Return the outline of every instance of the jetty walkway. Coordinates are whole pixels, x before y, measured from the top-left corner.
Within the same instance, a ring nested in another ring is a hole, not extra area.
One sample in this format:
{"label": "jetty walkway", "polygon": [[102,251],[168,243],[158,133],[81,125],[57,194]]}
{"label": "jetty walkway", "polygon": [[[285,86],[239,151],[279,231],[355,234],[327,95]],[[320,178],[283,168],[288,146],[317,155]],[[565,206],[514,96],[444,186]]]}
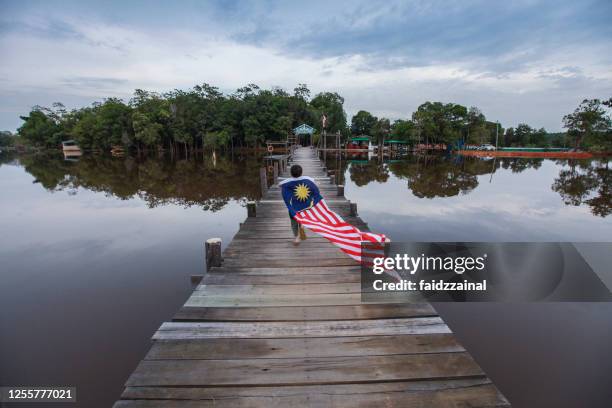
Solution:
{"label": "jetty walkway", "polygon": [[[299,247],[293,247],[289,218],[278,185],[273,184],[247,219],[224,251],[222,266],[211,268],[172,321],[163,323],[154,335],[151,349],[129,378],[116,408],[191,407],[492,407],[510,406],[429,304],[362,304],[360,300],[360,266],[326,240],[311,233]],[[294,152],[292,164],[301,164],[305,174],[315,178],[329,206],[352,224],[362,229],[368,228],[327,175],[314,149],[299,148]]]}

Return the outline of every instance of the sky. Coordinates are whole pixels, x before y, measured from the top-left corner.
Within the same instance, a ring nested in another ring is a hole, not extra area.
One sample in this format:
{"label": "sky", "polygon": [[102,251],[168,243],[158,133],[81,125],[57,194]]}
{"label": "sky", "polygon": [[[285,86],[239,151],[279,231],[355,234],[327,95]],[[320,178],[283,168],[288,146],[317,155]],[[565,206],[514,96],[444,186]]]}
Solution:
{"label": "sky", "polygon": [[392,119],[408,118],[423,101],[451,102],[480,108],[489,120],[499,120],[504,127],[525,123],[552,131],[562,130],[562,116],[573,111],[584,98],[612,98],[612,1],[522,1],[315,1],[101,1],[0,1],[0,130],[16,130],[22,123],[18,116],[27,114],[33,105],[49,106],[58,100],[70,108],[82,107],[111,96],[128,100],[137,88],[160,92],[188,88],[206,81],[228,94],[250,82],[265,88],[279,86],[291,92],[298,83],[306,83],[313,93],[330,90],[344,96],[348,118],[361,109]]}

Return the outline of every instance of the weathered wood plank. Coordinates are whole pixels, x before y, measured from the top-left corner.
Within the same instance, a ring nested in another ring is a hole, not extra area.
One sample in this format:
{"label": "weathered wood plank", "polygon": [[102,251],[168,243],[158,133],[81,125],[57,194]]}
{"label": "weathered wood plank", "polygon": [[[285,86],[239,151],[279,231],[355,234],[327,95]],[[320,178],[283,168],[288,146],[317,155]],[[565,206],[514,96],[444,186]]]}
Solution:
{"label": "weathered wood plank", "polygon": [[187,408],[198,407],[287,407],[291,406],[300,407],[305,406],[317,408],[335,407],[340,408],[371,407],[433,407],[446,408],[471,407],[510,407],[487,378],[470,378],[450,380],[372,383],[358,384],[318,385],[273,387],[220,387],[198,388],[168,387],[127,387],[122,396],[128,400],[117,403],[116,408],[173,407]]}
{"label": "weathered wood plank", "polygon": [[451,333],[447,325],[438,317],[417,317],[412,318],[361,320],[315,321],[285,322],[195,322],[191,323],[175,322],[165,322],[153,336],[153,340],[221,338],[225,338],[318,337],[363,336],[416,334],[428,334]]}
{"label": "weathered wood plank", "polygon": [[469,376],[482,376],[483,372],[467,352],[454,353],[394,355],[386,356],[331,357],[325,358],[210,360],[143,360],[126,383],[127,386],[225,386],[240,385],[244,386],[277,385],[333,384],[374,382],[440,378],[442,379]]}
{"label": "weathered wood plank", "polygon": [[319,248],[315,247],[303,248],[298,248],[292,251],[290,248],[269,248],[265,250],[259,250],[255,247],[247,247],[242,250],[235,248],[229,249],[223,252],[225,257],[234,257],[267,256],[282,257],[280,256],[300,257],[309,255],[313,257],[323,256],[328,257],[336,257],[339,255],[346,257],[337,247]]}
{"label": "weathered wood plank", "polygon": [[287,321],[338,320],[352,320],[394,318],[437,316],[436,312],[428,303],[416,303],[412,304],[369,304],[327,307],[328,306],[314,306],[304,307],[300,306],[262,307],[184,307],[174,316],[174,321]]}
{"label": "weathered wood plank", "polygon": [[297,274],[289,275],[281,274],[256,275],[221,273],[209,273],[204,276],[202,283],[207,284],[240,285],[248,284],[257,285],[265,284],[270,285],[295,285],[325,283],[329,284],[338,283],[360,283],[360,275],[356,273],[344,273],[340,272],[335,274]]}
{"label": "weathered wood plank", "polygon": [[431,334],[427,335],[332,337],[313,338],[229,339],[216,339],[156,341],[144,360],[169,360],[210,359],[219,360],[228,359],[298,358],[356,356],[462,352],[466,351],[458,343],[452,334]]}
{"label": "weathered wood plank", "polygon": [[264,259],[232,258],[224,260],[223,265],[228,268],[235,267],[298,267],[306,265],[317,266],[353,266],[356,262],[352,259],[347,257],[343,258],[335,258],[327,259],[323,258],[319,259],[310,259],[306,260],[303,256],[299,258],[269,259]]}
{"label": "weathered wood plank", "polygon": [[244,247],[246,249],[257,249],[261,250],[267,247],[273,247],[281,249],[288,249],[293,248],[301,250],[314,249],[328,249],[330,245],[329,241],[310,239],[310,236],[306,241],[302,241],[298,247],[295,247],[291,241],[286,239],[281,240],[277,239],[266,239],[260,237],[256,239],[248,238],[242,239],[239,237],[234,237],[232,244],[228,245],[228,248]]}
{"label": "weathered wood plank", "polygon": [[361,283],[339,283],[329,284],[325,283],[323,284],[282,285],[219,285],[201,284],[197,286],[193,294],[199,296],[237,296],[246,295],[253,296],[287,294],[285,295],[298,294],[304,295],[315,294],[326,294],[361,293]]}
{"label": "weathered wood plank", "polygon": [[[243,295],[225,296],[221,295],[209,296],[200,296],[195,293],[186,301],[185,306],[213,307],[240,307],[255,306],[262,307],[266,306],[270,307],[277,306],[323,306],[356,305],[363,304],[361,298],[361,294],[316,294],[302,295],[298,294],[282,295]],[[389,303],[406,303],[407,299],[407,295],[403,293],[385,295],[380,301],[375,301],[367,302],[372,304]]]}
{"label": "weathered wood plank", "polygon": [[325,274],[348,273],[354,273],[359,276],[360,272],[360,266],[355,265],[343,266],[335,266],[331,267],[325,266],[301,266],[282,266],[272,267],[268,266],[264,267],[228,267],[224,266],[220,267],[212,268],[209,274],[214,273],[229,273],[251,275],[260,275],[281,274],[285,275],[304,274]]}

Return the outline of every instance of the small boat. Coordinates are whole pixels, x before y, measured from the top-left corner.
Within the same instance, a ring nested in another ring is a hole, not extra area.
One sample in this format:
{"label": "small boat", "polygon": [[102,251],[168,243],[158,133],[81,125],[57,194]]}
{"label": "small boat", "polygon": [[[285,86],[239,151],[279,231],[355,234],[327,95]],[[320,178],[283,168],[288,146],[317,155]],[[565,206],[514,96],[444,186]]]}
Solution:
{"label": "small boat", "polygon": [[62,141],[62,149],[66,157],[71,157],[80,156],[82,155],[82,151],[75,141],[73,140],[68,140],[66,141]]}

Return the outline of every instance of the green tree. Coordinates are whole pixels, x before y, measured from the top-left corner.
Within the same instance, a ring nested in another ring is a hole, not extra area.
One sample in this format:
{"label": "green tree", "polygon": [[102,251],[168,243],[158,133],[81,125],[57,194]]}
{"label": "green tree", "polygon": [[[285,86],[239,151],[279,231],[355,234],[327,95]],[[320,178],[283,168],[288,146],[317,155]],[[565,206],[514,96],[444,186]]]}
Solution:
{"label": "green tree", "polygon": [[406,141],[413,145],[418,142],[418,135],[414,123],[410,120],[395,120],[391,127],[391,132],[393,140],[394,139]]}
{"label": "green tree", "polygon": [[484,115],[478,108],[474,107],[470,107],[467,112],[466,127],[466,139],[467,143],[474,144],[480,144],[484,143],[485,136],[486,132],[487,134],[485,125],[486,119]]}
{"label": "green tree", "polygon": [[[327,116],[327,132],[334,133],[337,131],[344,132],[347,126],[346,114],[343,108],[344,100],[338,93],[324,92],[318,94],[311,100],[310,104],[316,113],[318,118],[325,113]],[[316,124],[315,127],[319,132],[322,131],[320,119]]]}
{"label": "green tree", "polygon": [[391,127],[389,119],[385,118],[380,118],[375,123],[372,128],[372,135],[379,146],[382,146],[384,142],[387,138],[390,133]]}
{"label": "green tree", "polygon": [[375,124],[377,123],[378,119],[370,113],[361,109],[357,114],[352,117],[351,124],[351,132],[356,135],[372,135],[372,131]]}
{"label": "green tree", "polygon": [[311,92],[306,84],[297,84],[299,85],[295,88],[294,89],[294,97],[302,100],[306,102],[309,100]]}
{"label": "green tree", "polygon": [[0,131],[0,147],[6,147],[13,146],[15,143],[16,136],[14,135],[9,131]]}
{"label": "green tree", "polygon": [[163,126],[160,124],[153,121],[145,114],[137,111],[133,113],[132,119],[135,136],[136,141],[147,147],[153,147],[159,145],[162,140],[162,136]]}
{"label": "green tree", "polygon": [[610,115],[603,106],[610,106],[610,100],[603,103],[598,99],[585,99],[572,113],[564,116],[563,121],[564,126],[568,131],[568,135],[574,138],[574,144],[576,148],[581,147],[583,140],[588,139],[587,142],[596,145],[603,145],[604,149],[609,148],[612,143],[611,136],[611,122]]}
{"label": "green tree", "polygon": [[528,125],[524,123],[520,123],[514,131],[514,135],[516,142],[516,146],[529,146],[532,138],[532,134],[534,131],[534,129]]}
{"label": "green tree", "polygon": [[547,147],[549,144],[548,134],[544,128],[541,128],[537,130],[534,129],[530,137],[530,145],[536,147]]}
{"label": "green tree", "polygon": [[420,135],[420,139],[428,143],[453,143],[461,139],[468,114],[467,108],[461,105],[451,103],[445,104],[438,102],[426,102],[418,107],[416,112],[413,113],[412,119],[416,126]]}
{"label": "green tree", "polygon": [[18,134],[27,142],[35,146],[42,147],[49,147],[58,146],[62,140],[63,136],[61,127],[52,116],[45,112],[43,108],[37,106],[30,112],[28,116],[22,116],[20,117],[24,122],[22,126],[18,129]]}
{"label": "green tree", "polygon": [[503,139],[504,140],[503,145],[507,147],[514,146],[515,144],[515,139],[514,128],[510,127],[505,131]]}
{"label": "green tree", "polygon": [[157,93],[138,89],[134,92],[134,96],[130,101],[130,105],[133,109],[132,118],[132,123],[134,134],[138,149],[143,145],[150,148],[155,147],[159,147],[165,142],[167,144],[171,143],[170,120],[170,101]]}

